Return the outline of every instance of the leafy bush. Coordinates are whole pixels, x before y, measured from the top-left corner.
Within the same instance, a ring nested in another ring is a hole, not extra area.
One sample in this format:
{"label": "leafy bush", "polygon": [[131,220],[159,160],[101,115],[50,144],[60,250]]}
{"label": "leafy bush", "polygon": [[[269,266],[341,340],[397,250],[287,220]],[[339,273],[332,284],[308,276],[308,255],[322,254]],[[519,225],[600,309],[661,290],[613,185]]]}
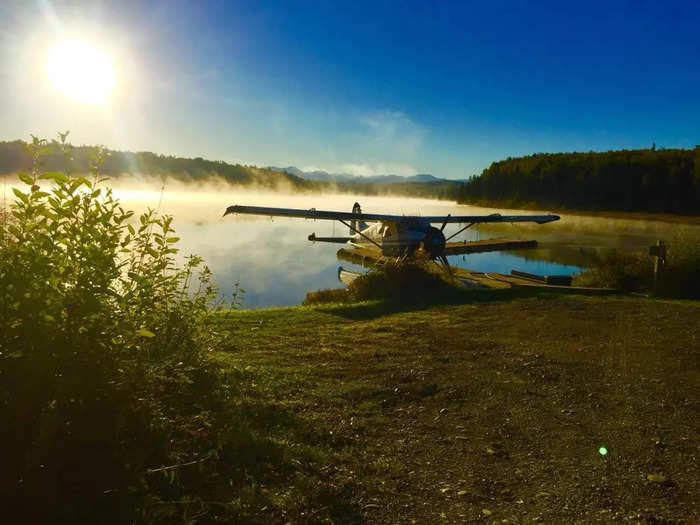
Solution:
{"label": "leafy bush", "polygon": [[80,522],[99,515],[99,521],[122,523],[186,517],[201,487],[207,485],[206,469],[195,469],[218,455],[225,444],[224,432],[230,425],[222,408],[225,388],[208,354],[218,343],[209,312],[216,294],[208,270],[197,256],[188,257],[182,268],[175,264],[176,243],[171,218],[148,210],[132,225],[133,212],[124,210],[97,172],[103,156],[98,149],[91,164],[92,180],[59,172],[41,172],[41,156],[56,146],[70,159],[65,134],[53,146],[37,138],[27,147],[35,165],[31,172],[19,174],[27,189],[13,188],[15,199],[3,215],[0,230],[0,415],[3,464],[0,470],[0,499],[6,512],[21,511],[26,520]]}

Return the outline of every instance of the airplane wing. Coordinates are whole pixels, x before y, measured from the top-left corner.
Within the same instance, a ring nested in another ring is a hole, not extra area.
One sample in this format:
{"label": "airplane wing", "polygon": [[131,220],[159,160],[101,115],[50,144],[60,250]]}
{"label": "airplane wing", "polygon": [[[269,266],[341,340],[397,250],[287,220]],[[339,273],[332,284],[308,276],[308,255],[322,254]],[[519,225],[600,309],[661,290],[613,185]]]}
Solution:
{"label": "airplane wing", "polygon": [[227,208],[223,216],[231,214],[247,214],[268,216],[291,217],[311,219],[330,220],[362,220],[371,222],[384,221],[397,221],[403,217],[393,215],[360,213],[329,211],[317,210],[313,208],[306,210],[282,208],[274,208],[251,206],[242,206],[234,205]]}
{"label": "airplane wing", "polygon": [[283,208],[272,208],[266,207],[233,205],[226,209],[224,216],[231,214],[247,214],[269,216],[290,217],[325,220],[360,220],[370,222],[384,221],[389,222],[397,222],[408,219],[418,219],[432,223],[486,223],[509,222],[534,222],[540,224],[560,220],[558,215],[502,215],[498,214],[486,215],[454,216],[407,216],[383,214],[359,213],[317,210],[313,208],[307,210]]}
{"label": "airplane wing", "polygon": [[498,223],[505,222],[509,223],[514,222],[534,222],[540,224],[556,221],[561,218],[557,215],[552,214],[538,215],[502,215],[496,212],[495,214],[485,215],[457,216],[434,216],[420,217],[428,222],[435,223]]}

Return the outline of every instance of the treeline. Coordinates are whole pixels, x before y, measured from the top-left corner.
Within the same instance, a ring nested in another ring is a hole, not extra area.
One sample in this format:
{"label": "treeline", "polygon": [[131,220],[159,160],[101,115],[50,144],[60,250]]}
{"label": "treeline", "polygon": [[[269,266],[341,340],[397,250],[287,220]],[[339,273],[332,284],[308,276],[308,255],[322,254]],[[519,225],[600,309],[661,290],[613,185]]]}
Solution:
{"label": "treeline", "polygon": [[[600,211],[617,211],[700,215],[700,145],[693,150],[675,149],[622,150],[606,152],[539,154],[494,162],[478,176],[464,183],[456,181],[382,183],[309,181],[293,174],[277,170],[203,159],[160,155],[150,152],[109,151],[101,170],[103,174],[113,177],[140,175],[155,177],[170,177],[184,181],[206,181],[215,176],[233,184],[277,190],[288,190],[312,193],[336,192],[370,195],[386,195],[456,200],[460,202],[495,206]],[[14,174],[31,169],[33,161],[20,140],[0,143],[0,174]],[[75,173],[89,173],[93,146],[75,146],[72,151],[72,161],[68,169]],[[46,170],[63,170],[67,168],[63,154],[59,150],[47,152],[42,161]]]}
{"label": "treeline", "polygon": [[352,193],[364,195],[381,195],[400,196],[449,200],[455,200],[456,196],[464,183],[457,181],[442,180],[438,181],[420,182],[378,183],[346,182],[338,183],[320,183],[318,184],[336,188],[340,193]]}
{"label": "treeline", "polygon": [[[204,181],[214,176],[219,177],[233,184],[261,186],[272,189],[283,187],[298,190],[313,190],[314,184],[294,175],[273,170],[198,158],[188,158],[160,155],[150,152],[127,152],[107,150],[107,155],[100,169],[101,173],[113,177],[135,174],[159,177],[170,177],[185,181]],[[57,150],[47,151],[42,160],[44,169],[55,171],[68,169],[73,172],[82,174],[90,172],[90,158],[95,149],[93,146],[75,146],[71,152],[72,160],[68,167],[62,153]],[[25,142],[19,141],[0,142],[0,174],[13,174],[31,169],[32,163],[31,157],[25,150]]]}
{"label": "treeline", "polygon": [[[336,192],[369,195],[383,195],[406,196],[445,199],[454,199],[461,186],[460,182],[449,181],[388,183],[341,182],[313,181],[280,170],[208,160],[201,158],[188,158],[160,155],[150,152],[127,152],[107,150],[108,155],[100,169],[101,173],[111,177],[119,177],[131,175],[142,175],[154,177],[170,177],[184,181],[205,181],[213,177],[219,177],[232,184],[260,187],[273,190],[289,190],[313,193]],[[72,151],[72,160],[68,168],[63,154],[58,150],[46,151],[42,158],[43,168],[52,171],[70,170],[74,173],[90,173],[90,157],[96,148],[92,146],[75,146]],[[25,142],[19,141],[0,142],[0,174],[13,174],[31,170],[32,162],[31,156],[25,151]]]}
{"label": "treeline", "polygon": [[682,214],[700,214],[700,145],[693,150],[675,149],[652,149],[581,153],[536,154],[492,163],[480,176],[471,179],[463,185],[457,195],[460,202],[516,206],[536,206],[551,209],[646,212]]}

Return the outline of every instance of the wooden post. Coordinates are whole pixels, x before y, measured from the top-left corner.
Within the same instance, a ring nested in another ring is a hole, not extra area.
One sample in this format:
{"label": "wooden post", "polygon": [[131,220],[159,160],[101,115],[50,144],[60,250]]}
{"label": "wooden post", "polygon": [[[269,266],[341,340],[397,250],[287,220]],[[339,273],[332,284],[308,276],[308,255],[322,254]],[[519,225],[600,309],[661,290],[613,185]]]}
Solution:
{"label": "wooden post", "polygon": [[659,282],[666,262],[666,246],[662,240],[658,240],[656,244],[649,247],[649,255],[654,257],[653,292],[654,290],[655,295],[658,291]]}

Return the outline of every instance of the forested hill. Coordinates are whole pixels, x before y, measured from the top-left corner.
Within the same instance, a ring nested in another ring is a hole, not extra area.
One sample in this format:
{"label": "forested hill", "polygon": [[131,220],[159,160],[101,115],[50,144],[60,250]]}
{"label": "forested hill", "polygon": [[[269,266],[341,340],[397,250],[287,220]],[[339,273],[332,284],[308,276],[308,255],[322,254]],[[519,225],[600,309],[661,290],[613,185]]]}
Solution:
{"label": "forested hill", "polygon": [[[133,174],[161,177],[167,176],[186,181],[203,181],[213,176],[218,176],[233,184],[262,186],[270,189],[290,187],[295,190],[311,190],[316,186],[312,183],[294,175],[270,169],[228,163],[221,161],[212,161],[199,158],[187,158],[159,155],[149,152],[127,152],[107,150],[108,154],[100,171],[108,176],[117,177]],[[11,174],[32,169],[31,157],[25,152],[22,141],[0,142],[0,174]],[[75,173],[85,173],[89,171],[90,156],[96,149],[91,146],[76,146],[72,151],[71,171]],[[43,168],[47,170],[66,170],[64,157],[60,152],[54,151],[42,158]]]}
{"label": "forested hill", "polygon": [[[125,177],[131,175],[170,177],[185,181],[207,181],[210,177],[217,176],[233,184],[283,191],[322,192],[334,191],[353,194],[410,196],[454,200],[462,182],[435,179],[424,182],[416,182],[409,179],[391,184],[373,181],[363,182],[360,177],[356,182],[307,180],[294,174],[272,168],[262,168],[202,159],[159,155],[149,152],[127,152],[107,150],[107,155],[101,169],[102,174],[113,177]],[[0,142],[0,174],[14,174],[32,169],[31,157],[24,150],[23,141]],[[72,149],[71,173],[88,173],[91,154],[96,150],[91,146],[79,146]],[[42,158],[44,171],[66,170],[64,158],[60,152],[54,151]]]}
{"label": "forested hill", "polygon": [[700,215],[700,145],[693,150],[675,149],[656,150],[652,149],[580,153],[536,154],[492,163],[480,176],[470,179],[459,191],[459,202],[500,204],[514,206],[536,206],[551,209],[651,212]]}

